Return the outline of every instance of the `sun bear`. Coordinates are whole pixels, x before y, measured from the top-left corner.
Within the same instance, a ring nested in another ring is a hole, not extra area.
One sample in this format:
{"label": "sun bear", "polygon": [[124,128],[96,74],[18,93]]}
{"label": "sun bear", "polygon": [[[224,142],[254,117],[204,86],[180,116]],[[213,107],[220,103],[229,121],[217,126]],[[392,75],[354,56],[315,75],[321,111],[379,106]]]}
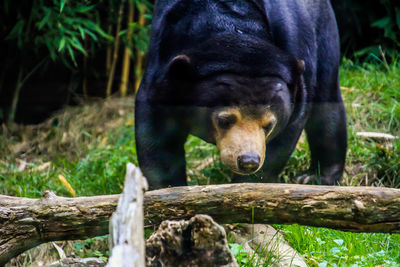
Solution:
{"label": "sun bear", "polygon": [[340,54],[339,39],[336,21],[329,1],[293,0],[164,0],[156,2],[153,18],[147,65],[136,99],[135,108],[135,132],[139,165],[143,173],[147,178],[151,189],[187,185],[184,144],[188,135],[192,134],[216,145],[220,152],[221,161],[235,173],[232,182],[268,182],[275,181],[283,169],[295,147],[301,133],[305,129],[311,153],[311,164],[308,171],[297,178],[298,183],[317,183],[333,185],[342,177],[346,155],[347,137],[345,112],[338,82]]}

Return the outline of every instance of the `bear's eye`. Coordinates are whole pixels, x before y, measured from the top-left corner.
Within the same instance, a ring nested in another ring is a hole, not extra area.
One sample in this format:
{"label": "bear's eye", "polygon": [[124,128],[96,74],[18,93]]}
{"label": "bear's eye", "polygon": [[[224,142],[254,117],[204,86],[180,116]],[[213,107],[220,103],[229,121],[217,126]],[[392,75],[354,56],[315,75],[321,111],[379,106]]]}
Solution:
{"label": "bear's eye", "polygon": [[268,135],[270,133],[274,126],[274,122],[270,121],[272,122],[270,122],[266,125],[263,127],[263,129],[266,135]]}
{"label": "bear's eye", "polygon": [[236,116],[232,115],[228,115],[226,116],[220,116],[216,119],[218,127],[225,130],[230,128],[236,121]]}

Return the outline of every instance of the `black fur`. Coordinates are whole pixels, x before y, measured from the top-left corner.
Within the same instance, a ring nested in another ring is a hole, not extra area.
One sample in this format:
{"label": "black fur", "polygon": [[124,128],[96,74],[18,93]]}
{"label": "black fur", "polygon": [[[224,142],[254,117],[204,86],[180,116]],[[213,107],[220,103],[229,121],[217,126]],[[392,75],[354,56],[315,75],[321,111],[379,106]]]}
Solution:
{"label": "black fur", "polygon": [[[215,143],[210,113],[219,106],[251,105],[272,105],[281,117],[281,126],[267,145],[265,165],[255,176],[235,176],[234,182],[251,181],[255,182],[274,181],[284,167],[297,142],[302,130],[306,130],[310,146],[312,161],[309,173],[299,178],[300,182],[312,180],[326,184],[333,184],[341,178],[344,166],[347,142],[345,113],[338,83],[339,51],[339,40],[335,18],[328,0],[315,1],[309,0],[239,0],[158,0],[155,7],[147,67],[136,100],[136,135],[139,164],[144,174],[148,178],[151,188],[186,185],[185,162],[183,145],[189,133],[195,134],[209,142]],[[278,90],[272,84],[281,81],[285,86]]]}

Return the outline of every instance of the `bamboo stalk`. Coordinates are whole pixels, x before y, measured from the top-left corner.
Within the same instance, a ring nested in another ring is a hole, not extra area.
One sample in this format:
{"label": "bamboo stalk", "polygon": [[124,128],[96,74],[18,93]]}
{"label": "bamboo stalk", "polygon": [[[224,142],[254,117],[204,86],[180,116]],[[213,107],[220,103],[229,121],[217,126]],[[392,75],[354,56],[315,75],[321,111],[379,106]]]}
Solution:
{"label": "bamboo stalk", "polygon": [[[136,94],[141,82],[143,71],[144,52],[140,51],[137,47],[136,52],[136,60],[135,83],[135,94]],[[145,14],[146,6],[143,4],[140,5],[139,20],[139,25],[140,27],[144,27],[146,23]]]}
{"label": "bamboo stalk", "polygon": [[15,89],[12,100],[11,106],[9,112],[7,123],[7,126],[10,130],[14,122],[17,106],[19,99],[20,92],[22,87],[21,81],[22,79],[22,75],[23,71],[22,66],[20,66],[18,74],[18,76]]}
{"label": "bamboo stalk", "polygon": [[[110,71],[112,58],[112,49],[110,43],[108,46],[107,44],[106,55],[106,63],[105,61],[106,67],[106,73],[108,77]],[[108,21],[107,33],[110,37],[112,33],[112,27],[113,23],[112,22],[112,18],[114,13],[113,4],[112,2],[109,2],[109,8],[110,10],[108,20]]]}
{"label": "bamboo stalk", "polygon": [[[108,45],[106,51],[106,73],[108,76],[111,68],[112,54],[112,50],[110,45]],[[110,35],[111,35],[112,30],[112,26],[111,23],[108,27],[107,34]]]}
{"label": "bamboo stalk", "polygon": [[0,95],[3,89],[4,83],[4,82],[6,74],[6,71],[2,71],[4,72],[1,72],[0,77]]}
{"label": "bamboo stalk", "polygon": [[127,93],[128,90],[127,90],[129,82],[129,76],[131,57],[131,49],[130,49],[132,42],[131,40],[132,36],[132,31],[130,27],[130,25],[133,21],[134,17],[134,2],[131,0],[129,2],[129,7],[127,25],[128,30],[127,35],[127,37],[128,45],[125,46],[122,70],[120,88],[120,93],[121,97],[126,97]]}
{"label": "bamboo stalk", "polygon": [[118,20],[115,37],[114,45],[113,50],[113,54],[111,68],[109,74],[106,91],[106,96],[107,98],[111,96],[112,91],[112,87],[114,79],[116,65],[118,58],[119,45],[120,37],[121,23],[123,15],[124,5],[125,1],[123,0],[122,0],[120,6],[118,16]]}
{"label": "bamboo stalk", "polygon": [[[87,100],[88,96],[87,89],[87,63],[88,59],[87,58],[87,54],[84,54],[83,57],[83,75],[84,75],[82,83],[82,88],[84,100]],[[84,50],[87,51],[87,48],[88,42],[86,37],[84,40]]]}
{"label": "bamboo stalk", "polygon": [[20,93],[21,89],[25,83],[36,71],[45,61],[48,58],[45,58],[37,64],[23,79],[22,77],[23,73],[23,69],[22,64],[20,67],[17,80],[16,87],[14,92],[12,101],[7,122],[7,127],[11,128],[14,122],[17,109],[17,107],[19,100]]}

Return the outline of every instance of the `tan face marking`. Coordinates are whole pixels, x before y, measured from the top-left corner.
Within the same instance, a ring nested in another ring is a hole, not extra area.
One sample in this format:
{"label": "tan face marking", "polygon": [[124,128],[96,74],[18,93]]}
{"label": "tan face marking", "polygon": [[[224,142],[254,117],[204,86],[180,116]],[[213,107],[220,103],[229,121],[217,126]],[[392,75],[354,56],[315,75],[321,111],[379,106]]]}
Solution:
{"label": "tan face marking", "polygon": [[[276,117],[273,113],[269,111],[268,107],[231,107],[219,109],[213,113],[213,124],[216,130],[216,143],[219,150],[222,163],[230,168],[235,172],[241,174],[250,174],[255,172],[261,168],[264,162],[265,156],[266,141],[276,124]],[[246,157],[246,155],[259,156],[259,165],[247,170],[238,164],[238,157]]]}

